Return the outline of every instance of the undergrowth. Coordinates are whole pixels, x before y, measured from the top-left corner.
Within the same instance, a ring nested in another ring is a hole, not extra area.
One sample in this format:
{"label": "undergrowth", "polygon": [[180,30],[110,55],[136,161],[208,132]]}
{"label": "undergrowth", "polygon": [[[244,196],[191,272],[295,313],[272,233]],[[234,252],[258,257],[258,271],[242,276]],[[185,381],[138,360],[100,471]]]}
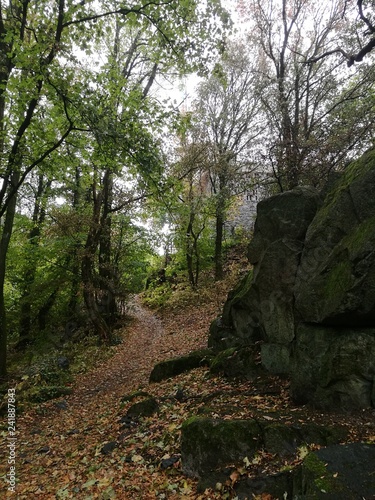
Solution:
{"label": "undergrowth", "polygon": [[[58,333],[48,336],[41,336],[35,343],[30,345],[23,351],[18,351],[10,346],[9,353],[8,383],[0,385],[0,413],[5,410],[6,392],[10,382],[17,389],[19,409],[21,411],[31,403],[37,403],[58,397],[64,394],[72,385],[76,376],[91,370],[98,364],[111,357],[114,352],[114,346],[100,344],[97,336],[86,332],[78,332],[74,339],[61,342]],[[213,268],[202,272],[199,286],[193,289],[190,285],[184,273],[180,272],[176,277],[173,283],[168,281],[161,284],[151,284],[148,290],[139,295],[144,305],[161,313],[176,312],[193,307],[214,304],[218,315],[221,310],[228,291],[234,287],[243,276],[249,268],[246,256],[246,245],[242,243],[228,249],[224,265],[225,279],[215,282]],[[129,319],[124,317],[122,321],[124,326]],[[122,342],[123,338],[118,337],[116,342]],[[126,332],[126,327],[121,329]]]}
{"label": "undergrowth", "polygon": [[[110,357],[114,351],[113,346],[99,345],[96,335],[88,335],[77,341],[72,340],[62,344],[45,339],[27,347],[27,351],[21,352],[10,348],[9,355],[9,381],[0,387],[0,395],[6,396],[7,388],[11,385],[16,388],[18,400],[18,410],[22,411],[31,403],[38,403],[67,394],[77,375],[91,370],[99,363]],[[6,398],[0,398],[0,413],[5,409]]]}
{"label": "undergrowth", "polygon": [[180,271],[173,282],[167,281],[164,283],[152,283],[147,290],[140,294],[143,304],[155,310],[161,311],[166,310],[175,310],[189,307],[194,304],[199,305],[211,303],[218,301],[218,307],[220,308],[222,304],[222,297],[226,295],[228,291],[235,287],[244,276],[250,268],[246,255],[247,244],[243,241],[242,243],[231,247],[227,250],[224,263],[224,272],[225,276],[223,280],[215,281],[213,268],[203,271],[201,275],[199,283],[197,287],[192,287],[189,283],[186,274]]}

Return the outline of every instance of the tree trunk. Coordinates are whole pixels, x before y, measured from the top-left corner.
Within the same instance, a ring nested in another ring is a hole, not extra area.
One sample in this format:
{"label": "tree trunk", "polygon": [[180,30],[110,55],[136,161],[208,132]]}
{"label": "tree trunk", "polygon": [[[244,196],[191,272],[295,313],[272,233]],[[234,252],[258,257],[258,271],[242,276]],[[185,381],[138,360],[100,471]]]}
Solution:
{"label": "tree trunk", "polygon": [[[70,252],[68,259],[72,264],[71,270],[72,276],[70,291],[70,296],[68,306],[68,313],[69,321],[76,317],[77,311],[79,292],[81,283],[80,266],[80,261],[78,255],[80,244],[75,242]],[[81,204],[81,169],[77,166],[75,170],[75,181],[73,195],[73,210],[78,211]]]}
{"label": "tree trunk", "polygon": [[215,253],[214,257],[215,267],[215,280],[218,281],[223,279],[223,270],[222,251],[224,228],[224,217],[223,210],[219,209],[216,215],[216,223],[215,246]]}
{"label": "tree trunk", "polygon": [[95,257],[101,236],[102,228],[100,224],[100,214],[102,202],[102,194],[97,195],[95,191],[95,187],[93,187],[93,216],[92,223],[87,236],[81,267],[84,299],[88,314],[96,332],[103,342],[109,343],[111,335],[110,330],[106,322],[100,313],[96,299],[95,286],[95,274],[94,267]]}
{"label": "tree trunk", "polygon": [[224,274],[223,271],[222,250],[224,233],[225,211],[226,199],[228,197],[227,192],[227,179],[225,172],[219,176],[219,189],[216,206],[215,248],[214,260],[215,264],[215,281],[218,281],[222,279]]}
{"label": "tree trunk", "polygon": [[82,271],[83,291],[84,299],[89,318],[95,330],[95,331],[104,343],[109,343],[111,337],[109,328],[105,321],[101,315],[97,305],[95,294],[93,270],[93,254],[86,252],[86,254],[83,258],[82,263]]}
{"label": "tree trunk", "polygon": [[190,213],[188,225],[186,231],[186,259],[188,275],[189,281],[193,289],[197,284],[195,280],[194,270],[193,253],[193,247],[192,243],[193,235],[193,231],[194,213]]}
{"label": "tree trunk", "polygon": [[31,341],[32,309],[32,288],[35,280],[37,264],[37,259],[35,254],[39,246],[41,227],[45,219],[45,209],[43,205],[43,197],[49,189],[52,182],[48,180],[46,184],[42,173],[39,176],[32,221],[34,225],[30,231],[28,237],[28,246],[30,253],[26,263],[26,269],[23,278],[23,290],[21,300],[21,306],[19,328],[19,345],[24,347]]}
{"label": "tree trunk", "polygon": [[38,323],[39,331],[44,331],[46,328],[46,319],[48,316],[49,311],[50,311],[54,304],[59,290],[59,288],[56,288],[50,295],[47,300],[39,310],[38,313]]}
{"label": "tree trunk", "polygon": [[99,244],[99,258],[100,296],[100,300],[106,321],[113,325],[117,312],[114,276],[111,256],[112,257],[111,231],[112,225],[111,213],[113,192],[113,175],[111,171],[107,170],[104,176],[103,185],[103,201],[102,206],[101,229]]}
{"label": "tree trunk", "polygon": [[197,287],[198,285],[200,269],[200,258],[198,248],[198,236],[194,235],[193,236],[194,238],[193,249],[195,257],[195,283]]}
{"label": "tree trunk", "polygon": [[[5,214],[4,225],[1,232],[0,249],[0,378],[5,378],[7,374],[7,323],[4,292],[5,292],[5,287],[6,258],[13,227],[13,223],[16,209],[16,195],[14,195]],[[0,24],[0,79],[3,84],[8,81],[11,70],[11,64],[8,56],[10,49],[9,44],[3,41],[6,33],[2,21]],[[2,84],[2,89],[0,89],[0,152],[2,156],[4,152],[4,130],[5,100],[6,86]],[[2,186],[0,190],[0,206],[6,194],[8,179],[6,175],[3,179]],[[19,173],[17,178],[14,179],[17,186],[19,179]]]}
{"label": "tree trunk", "polygon": [[[6,377],[7,371],[7,323],[4,292],[5,292],[5,282],[6,258],[12,233],[16,208],[17,196],[16,192],[9,201],[9,203],[5,215],[4,225],[2,231],[0,243],[0,377]],[[11,185],[13,186],[17,186],[20,176],[18,172],[13,173]]]}

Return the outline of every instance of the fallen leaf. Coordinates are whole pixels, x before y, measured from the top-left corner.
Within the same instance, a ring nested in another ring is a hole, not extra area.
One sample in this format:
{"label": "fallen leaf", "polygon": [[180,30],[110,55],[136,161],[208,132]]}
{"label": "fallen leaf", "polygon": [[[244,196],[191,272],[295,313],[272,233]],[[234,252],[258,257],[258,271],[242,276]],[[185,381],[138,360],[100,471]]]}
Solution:
{"label": "fallen leaf", "polygon": [[230,476],[231,482],[232,480],[232,485],[237,482],[240,477],[240,475],[238,471],[233,471]]}
{"label": "fallen leaf", "polygon": [[83,487],[81,488],[89,488],[97,483],[97,480],[94,478],[89,480],[81,486]]}

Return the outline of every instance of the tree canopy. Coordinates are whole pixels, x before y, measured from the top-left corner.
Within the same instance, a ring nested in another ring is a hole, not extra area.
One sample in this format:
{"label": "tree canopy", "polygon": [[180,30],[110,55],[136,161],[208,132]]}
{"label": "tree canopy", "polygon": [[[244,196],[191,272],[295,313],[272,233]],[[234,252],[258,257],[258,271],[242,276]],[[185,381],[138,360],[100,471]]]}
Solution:
{"label": "tree canopy", "polygon": [[[0,372],[5,374],[7,333],[5,298],[6,259],[17,212],[26,210],[19,196],[34,172],[39,172],[48,184],[61,185],[66,179],[64,172],[73,176],[73,191],[74,209],[84,210],[88,233],[84,244],[76,242],[78,254],[82,245],[85,250],[81,263],[85,300],[92,319],[103,337],[107,337],[107,329],[100,315],[94,298],[96,274],[92,262],[101,241],[102,257],[105,253],[103,231],[110,226],[110,214],[113,210],[114,174],[120,175],[124,168],[133,179],[124,179],[127,184],[138,181],[144,187],[155,182],[154,176],[162,163],[151,128],[161,119],[156,107],[151,108],[147,98],[158,72],[202,70],[212,57],[228,19],[218,2],[210,2],[204,7],[191,0],[184,2],[164,1],[121,4],[117,1],[95,2],[74,2],[45,0],[36,4],[29,1],[1,2],[0,19],[0,108],[1,158],[0,215],[2,222],[0,249],[0,327],[1,349]],[[132,195],[118,201],[119,206],[125,206],[134,201]],[[104,40],[108,42],[107,51],[100,48]],[[82,63],[82,53],[86,54],[87,64]],[[30,240],[35,247],[35,236],[30,234]],[[35,224],[40,225],[44,222],[36,217]],[[138,200],[143,196],[138,193],[133,196]],[[35,276],[35,269],[28,277]]]}
{"label": "tree canopy", "polygon": [[[7,345],[22,350],[50,331],[69,337],[86,324],[101,340],[109,343],[128,294],[140,291],[153,272],[171,287],[185,274],[190,285],[196,290],[203,271],[213,266],[213,280],[224,278],[223,253],[233,236],[227,225],[247,189],[259,189],[268,194],[306,184],[322,187],[331,172],[344,170],[346,162],[373,145],[374,114],[373,3],[333,0],[325,4],[303,0],[241,0],[236,8],[245,22],[237,34],[231,32],[232,20],[218,0],[205,2],[164,0],[123,3],[119,1],[18,0],[0,2],[0,375],[5,377]],[[194,75],[198,82],[193,96],[182,104],[175,100],[181,75]],[[159,254],[163,237],[170,248],[162,258]]]}

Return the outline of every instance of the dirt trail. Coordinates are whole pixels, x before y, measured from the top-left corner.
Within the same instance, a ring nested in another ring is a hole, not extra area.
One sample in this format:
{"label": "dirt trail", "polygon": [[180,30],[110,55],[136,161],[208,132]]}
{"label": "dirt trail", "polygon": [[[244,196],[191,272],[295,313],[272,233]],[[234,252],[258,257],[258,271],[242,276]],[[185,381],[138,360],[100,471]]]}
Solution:
{"label": "dirt trail", "polygon": [[106,395],[115,398],[120,397],[137,386],[146,384],[153,365],[163,357],[163,337],[165,333],[161,321],[153,313],[142,306],[138,297],[134,296],[128,306],[129,313],[133,319],[132,325],[124,328],[123,342],[118,347],[115,355],[89,373],[77,378],[73,401],[92,399],[93,395],[97,394],[101,396]]}
{"label": "dirt trail", "polygon": [[[164,357],[163,337],[164,331],[161,321],[153,313],[142,306],[138,297],[134,296],[128,307],[129,314],[132,318],[132,323],[123,329],[123,342],[116,347],[116,353],[93,370],[76,378],[72,394],[64,398],[69,408],[70,420],[77,405],[80,409],[83,405],[95,406],[105,402],[108,406],[112,404],[116,405],[119,398],[141,385],[146,385],[151,371],[155,363]],[[52,401],[46,405],[52,409],[57,405]],[[61,417],[65,414],[60,412]],[[77,414],[78,420],[81,415]]]}
{"label": "dirt trail", "polygon": [[[118,417],[121,412],[121,397],[130,393],[138,387],[147,385],[150,372],[157,361],[168,358],[171,354],[187,352],[195,347],[193,338],[192,345],[187,342],[182,346],[178,345],[180,340],[164,330],[161,320],[151,312],[143,307],[136,296],[129,305],[129,313],[134,319],[123,331],[123,342],[117,346],[114,356],[104,362],[88,373],[77,377],[74,384],[73,393],[57,401],[50,401],[18,416],[17,423],[17,467],[18,489],[17,499],[36,498],[47,499],[67,497],[48,494],[45,487],[51,488],[51,478],[58,490],[64,482],[74,481],[76,477],[89,477],[89,464],[84,461],[100,452],[102,443],[118,439]],[[6,491],[7,487],[3,480],[8,466],[1,460],[0,471],[0,491]],[[0,455],[7,456],[6,444],[5,440],[0,446]]]}
{"label": "dirt trail", "polygon": [[[294,422],[299,426],[305,422],[334,427],[346,426],[350,440],[373,443],[375,434],[373,410],[363,411],[350,415],[316,412],[307,407],[295,408],[288,397],[288,381],[272,376],[267,380],[235,382],[223,378],[207,377],[207,372],[202,368],[160,383],[148,386],[149,375],[156,362],[206,346],[210,322],[217,313],[217,302],[199,304],[198,300],[189,307],[172,307],[160,318],[142,306],[139,300],[135,297],[128,311],[134,320],[123,328],[123,343],[115,347],[115,354],[90,372],[76,378],[72,395],[44,403],[17,416],[16,470],[17,482],[16,494],[8,493],[4,477],[10,470],[5,458],[9,455],[6,438],[0,441],[0,498],[48,500],[62,499],[85,500],[156,500],[160,499],[177,500],[217,499],[222,497],[220,492],[201,495],[196,493],[196,481],[183,475],[179,461],[166,470],[161,465],[164,459],[180,457],[179,428],[192,415],[201,414],[202,404],[210,417],[253,419],[261,418],[290,425]],[[137,422],[127,420],[127,412],[132,402],[122,405],[121,398],[140,387],[154,396],[159,403],[158,412]],[[272,474],[288,466],[295,466],[297,458],[291,455],[289,464],[284,455],[276,456],[265,452],[261,464],[255,463],[255,472],[266,471]],[[177,387],[182,387],[188,396],[185,402],[174,397]],[[107,453],[103,446],[115,447]]]}

